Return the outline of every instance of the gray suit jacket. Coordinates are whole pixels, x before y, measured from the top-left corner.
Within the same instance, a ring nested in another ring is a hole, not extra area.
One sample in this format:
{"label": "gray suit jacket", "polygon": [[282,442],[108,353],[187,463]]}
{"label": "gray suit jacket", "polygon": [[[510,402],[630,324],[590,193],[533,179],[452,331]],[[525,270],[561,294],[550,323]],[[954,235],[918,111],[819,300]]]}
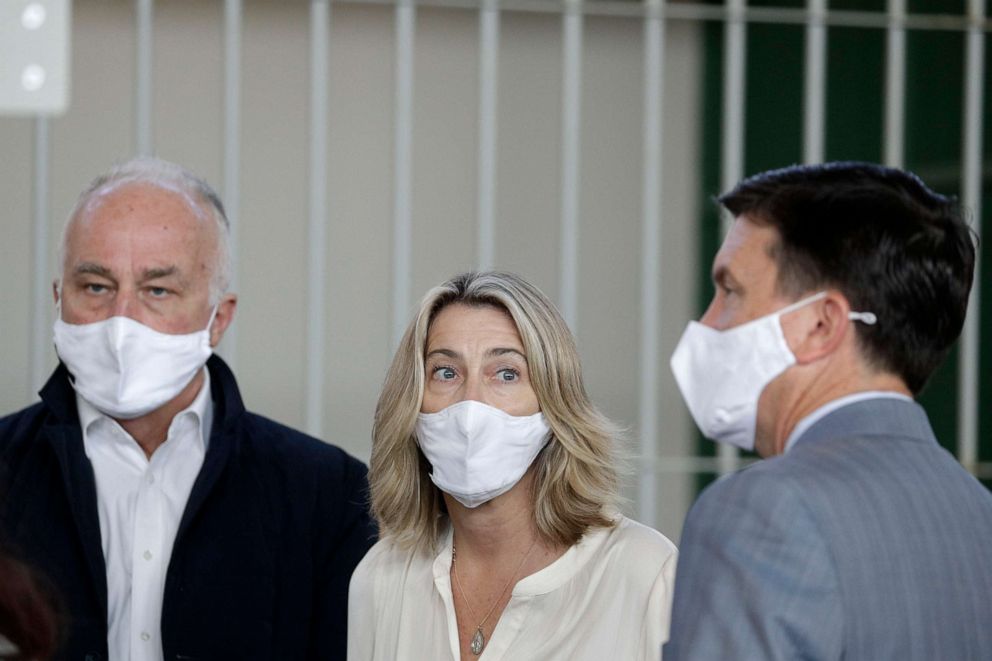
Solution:
{"label": "gray suit jacket", "polygon": [[992,495],[938,445],[922,407],[894,399],[873,399],[852,404],[832,412],[813,425],[785,455],[762,461],[716,482],[704,491],[686,518],[677,572],[670,640],[664,649],[664,661],[740,659],[954,660],[992,658]]}

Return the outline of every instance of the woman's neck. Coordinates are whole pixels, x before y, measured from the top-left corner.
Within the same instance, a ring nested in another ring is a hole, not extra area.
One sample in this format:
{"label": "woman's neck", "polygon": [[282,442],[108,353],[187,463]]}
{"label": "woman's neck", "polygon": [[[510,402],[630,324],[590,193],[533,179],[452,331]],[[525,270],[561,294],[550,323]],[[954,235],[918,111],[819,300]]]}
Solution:
{"label": "woman's neck", "polygon": [[[533,546],[535,547],[526,566],[531,567],[538,558],[557,558],[564,550],[541,536],[536,524],[533,508],[533,473],[529,470],[513,489],[502,495],[475,508],[466,508],[452,498],[445,496],[453,529],[454,541],[460,560],[465,564],[501,564],[513,558],[519,558]],[[537,563],[544,567],[549,562]]]}

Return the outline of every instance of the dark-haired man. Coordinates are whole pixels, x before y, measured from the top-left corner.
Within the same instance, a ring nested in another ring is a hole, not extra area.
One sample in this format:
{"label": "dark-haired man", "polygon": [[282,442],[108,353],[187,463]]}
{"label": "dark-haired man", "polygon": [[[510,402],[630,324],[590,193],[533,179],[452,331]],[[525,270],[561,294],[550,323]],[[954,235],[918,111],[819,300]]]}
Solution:
{"label": "dark-haired man", "polygon": [[756,451],[767,459],[710,485],[690,511],[682,536],[670,639],[663,652],[666,659],[992,659],[992,565],[986,561],[992,542],[992,495],[938,445],[923,409],[913,401],[961,333],[975,262],[974,238],[954,203],[930,190],[916,177],[897,170],[854,162],[775,170],[747,179],[719,200],[736,218],[713,264],[715,296],[699,323],[691,322],[671,359],[673,371],[692,415],[707,437]]}

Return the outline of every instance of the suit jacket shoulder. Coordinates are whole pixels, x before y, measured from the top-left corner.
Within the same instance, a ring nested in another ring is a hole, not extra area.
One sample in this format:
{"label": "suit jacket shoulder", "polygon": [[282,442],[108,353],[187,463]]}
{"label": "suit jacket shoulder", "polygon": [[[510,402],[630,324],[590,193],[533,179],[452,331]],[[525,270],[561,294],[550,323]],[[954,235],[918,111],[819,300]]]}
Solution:
{"label": "suit jacket shoulder", "polygon": [[906,402],[870,400],[839,409],[814,425],[786,455],[762,461],[716,482],[702,494],[686,519],[677,576],[672,641],[665,653],[674,658],[824,658],[875,659],[986,658],[992,655],[992,632],[976,623],[992,621],[992,606],[985,596],[992,590],[992,569],[973,559],[985,556],[992,541],[992,496],[937,443],[920,407]]}

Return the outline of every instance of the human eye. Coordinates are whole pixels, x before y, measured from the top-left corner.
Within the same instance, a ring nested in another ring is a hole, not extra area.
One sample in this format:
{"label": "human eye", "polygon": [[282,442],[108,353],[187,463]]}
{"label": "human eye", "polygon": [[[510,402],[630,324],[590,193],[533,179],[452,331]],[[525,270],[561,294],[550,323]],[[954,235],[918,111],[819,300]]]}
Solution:
{"label": "human eye", "polygon": [[431,368],[431,378],[437,381],[445,382],[454,380],[457,376],[457,372],[453,367],[441,365]]}
{"label": "human eye", "polygon": [[112,285],[104,281],[98,280],[84,280],[77,285],[83,293],[90,296],[97,296],[101,297],[106,295],[112,291]]}
{"label": "human eye", "polygon": [[147,290],[150,296],[157,299],[165,298],[170,293],[168,289],[158,286],[150,286]]}
{"label": "human eye", "polygon": [[520,380],[520,372],[516,368],[506,367],[498,370],[496,374],[498,380],[503,383],[511,383]]}

